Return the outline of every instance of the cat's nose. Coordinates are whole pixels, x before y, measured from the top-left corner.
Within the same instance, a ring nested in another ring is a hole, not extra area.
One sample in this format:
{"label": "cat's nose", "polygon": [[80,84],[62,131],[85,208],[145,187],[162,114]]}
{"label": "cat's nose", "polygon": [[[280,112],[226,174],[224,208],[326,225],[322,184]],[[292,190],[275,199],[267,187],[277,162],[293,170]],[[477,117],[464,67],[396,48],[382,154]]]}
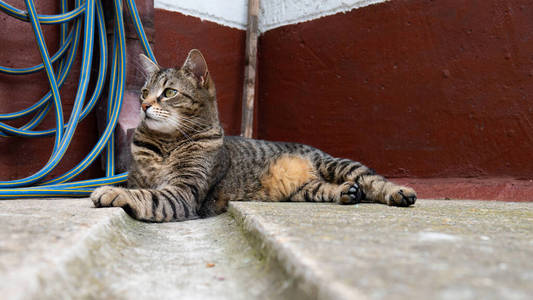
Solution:
{"label": "cat's nose", "polygon": [[145,111],[150,107],[151,107],[151,104],[145,102],[144,101],[141,105],[142,110]]}

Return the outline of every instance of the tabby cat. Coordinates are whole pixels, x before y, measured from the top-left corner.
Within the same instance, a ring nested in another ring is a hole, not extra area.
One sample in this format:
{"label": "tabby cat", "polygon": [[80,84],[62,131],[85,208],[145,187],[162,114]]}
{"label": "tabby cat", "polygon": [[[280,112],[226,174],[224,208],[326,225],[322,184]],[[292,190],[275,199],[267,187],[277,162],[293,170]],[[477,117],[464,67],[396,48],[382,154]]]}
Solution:
{"label": "tabby cat", "polygon": [[128,189],[110,186],[99,187],[90,195],[95,207],[121,206],[128,214],[139,220],[153,222],[179,221],[211,216],[224,212],[229,201],[239,200],[313,202],[335,202],[341,204],[353,204],[363,201],[398,206],[409,206],[416,202],[416,192],[411,188],[397,185],[374,173],[372,169],[352,160],[336,158],[310,146],[292,143],[271,142],[224,135],[218,116],[215,88],[204,58],[198,50],[192,50],[181,68],[163,69],[142,54],[141,61],[148,79],[141,91],[141,121],[134,134],[131,148],[132,156],[128,180]]}

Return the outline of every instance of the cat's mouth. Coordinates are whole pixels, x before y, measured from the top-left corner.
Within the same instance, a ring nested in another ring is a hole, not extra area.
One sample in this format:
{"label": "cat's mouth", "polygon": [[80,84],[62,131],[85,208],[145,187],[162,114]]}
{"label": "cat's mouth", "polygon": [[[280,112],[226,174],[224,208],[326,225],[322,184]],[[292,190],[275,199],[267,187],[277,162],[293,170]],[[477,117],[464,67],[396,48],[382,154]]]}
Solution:
{"label": "cat's mouth", "polygon": [[158,119],[153,117],[148,111],[144,111],[146,112],[143,112],[144,116],[144,119],[152,121],[158,121]]}

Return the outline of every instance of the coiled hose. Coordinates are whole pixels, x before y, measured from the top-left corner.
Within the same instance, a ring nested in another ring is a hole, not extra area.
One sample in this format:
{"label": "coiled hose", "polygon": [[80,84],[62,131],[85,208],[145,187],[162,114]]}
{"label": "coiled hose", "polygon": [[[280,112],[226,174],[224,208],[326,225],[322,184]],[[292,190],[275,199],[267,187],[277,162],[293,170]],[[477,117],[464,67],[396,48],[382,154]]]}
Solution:
{"label": "coiled hose", "polygon": [[[14,113],[0,114],[0,135],[4,137],[15,136],[34,138],[55,135],[54,146],[49,160],[39,171],[28,177],[11,181],[0,181],[0,199],[47,197],[87,197],[97,186],[126,182],[127,173],[115,174],[114,133],[123,99],[126,75],[126,47],[122,0],[113,0],[114,10],[114,36],[109,81],[109,90],[107,106],[107,124],[97,143],[87,156],[74,168],[58,177],[42,181],[61,161],[74,135],[77,124],[89,114],[102,94],[108,68],[108,43],[101,0],[75,0],[75,9],[68,11],[67,0],[60,0],[61,13],[56,15],[37,15],[33,0],[25,0],[27,12],[18,9],[0,0],[0,10],[20,20],[31,23],[43,63],[29,68],[12,68],[0,66],[0,73],[16,75],[28,74],[45,70],[51,90],[32,106]],[[72,111],[68,122],[65,124],[59,91],[71,70],[83,29],[83,50],[80,77]],[[106,177],[81,181],[71,181],[88,167],[102,152],[106,147]],[[46,46],[41,28],[42,24],[60,24],[60,46],[57,52],[50,57]],[[141,23],[134,0],[125,0],[138,36],[146,55],[155,61],[154,57]],[[91,71],[95,34],[98,40],[99,66],[95,87],[88,101],[86,101]],[[56,128],[45,130],[34,130],[42,121],[53,106]],[[1,121],[17,119],[29,115],[34,115],[29,122],[18,128],[5,124]],[[57,73],[53,70],[52,63],[58,63]],[[68,33],[68,26],[70,21],[72,25]]]}

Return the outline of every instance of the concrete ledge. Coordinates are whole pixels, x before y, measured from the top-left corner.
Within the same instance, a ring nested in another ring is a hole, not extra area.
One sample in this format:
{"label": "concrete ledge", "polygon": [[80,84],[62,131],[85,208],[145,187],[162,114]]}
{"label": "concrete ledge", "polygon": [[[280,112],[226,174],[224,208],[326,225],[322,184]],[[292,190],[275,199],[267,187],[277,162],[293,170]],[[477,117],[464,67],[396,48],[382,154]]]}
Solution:
{"label": "concrete ledge", "polygon": [[[130,244],[128,238],[124,233],[124,228],[131,225],[134,221],[126,215],[122,209],[115,208],[98,210],[89,208],[93,206],[89,199],[64,200],[53,199],[51,200],[14,200],[0,201],[0,222],[5,227],[0,232],[0,290],[4,299],[57,299],[59,294],[63,298],[89,297],[98,295],[113,296],[102,290],[102,285],[91,275],[91,269],[100,264],[104,264],[113,257],[105,253],[119,251]],[[80,285],[91,286],[90,290],[79,290]]]}
{"label": "concrete ledge", "polygon": [[95,209],[89,199],[68,199],[62,200],[43,199],[39,200],[16,200],[0,201],[0,299],[227,299],[236,300],[259,299],[300,299],[291,286],[291,281],[276,265],[267,265],[257,256],[256,251],[243,236],[238,226],[229,214],[223,214],[212,218],[161,224],[138,222],[127,216],[122,209],[111,208]]}
{"label": "concrete ledge", "polygon": [[[332,281],[329,275],[322,270],[320,265],[311,256],[299,256],[299,250],[295,248],[288,242],[291,238],[283,234],[288,228],[279,227],[277,223],[265,218],[270,210],[270,203],[246,203],[232,202],[229,207],[229,211],[240,224],[251,241],[267,258],[282,266],[286,273],[294,280],[294,284],[298,290],[311,299],[367,299],[358,290],[353,287],[345,285],[337,281]],[[292,205],[300,206],[302,204],[297,204],[293,203]],[[283,206],[287,204],[275,203]]]}
{"label": "concrete ledge", "polygon": [[320,299],[528,299],[533,293],[533,259],[533,203],[517,203],[474,201],[440,201],[420,200],[413,208],[400,208],[369,204],[351,206],[305,203],[270,203],[232,202],[229,209],[247,233],[251,236],[262,253],[278,261],[289,275],[300,281],[302,289]]}
{"label": "concrete ledge", "polygon": [[[533,291],[533,203],[490,202],[484,201],[441,201],[421,200],[412,208],[400,208],[369,204],[342,206],[333,204],[234,202],[230,204],[230,213],[211,218],[183,222],[156,224],[138,222],[130,218],[119,208],[94,209],[88,199],[0,201],[0,294],[5,299],[54,299],[63,298],[104,299],[164,299],[168,298],[193,299],[386,299],[529,299]],[[263,256],[255,256],[258,249]]]}

